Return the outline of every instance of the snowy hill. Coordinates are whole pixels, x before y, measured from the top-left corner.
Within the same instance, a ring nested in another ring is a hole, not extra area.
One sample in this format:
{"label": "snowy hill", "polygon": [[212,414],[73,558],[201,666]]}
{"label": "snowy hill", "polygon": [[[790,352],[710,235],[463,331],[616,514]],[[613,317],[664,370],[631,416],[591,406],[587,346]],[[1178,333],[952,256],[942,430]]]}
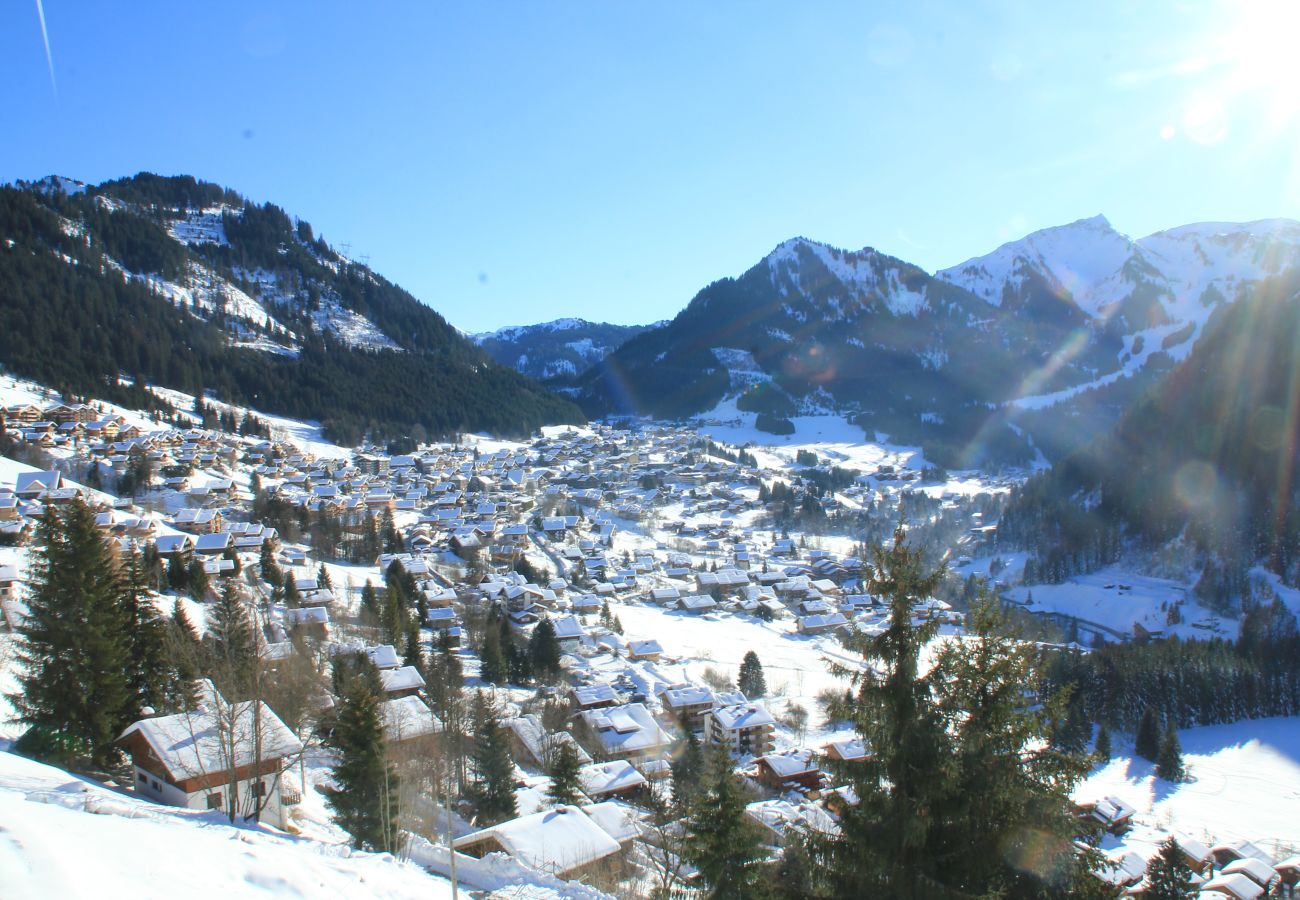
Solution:
{"label": "snowy hill", "polygon": [[624,326],[605,323],[593,323],[579,318],[564,318],[536,325],[512,326],[472,336],[473,341],[499,363],[509,366],[526,375],[544,380],[572,378],[598,362],[627,340],[654,326]]}
{"label": "snowy hill", "polygon": [[48,897],[223,898],[261,894],[306,897],[450,898],[450,882],[386,855],[355,852],[344,846],[298,838],[268,829],[232,827],[218,814],[166,808],[119,794],[60,770],[0,751],[0,891],[7,900],[43,900]]}

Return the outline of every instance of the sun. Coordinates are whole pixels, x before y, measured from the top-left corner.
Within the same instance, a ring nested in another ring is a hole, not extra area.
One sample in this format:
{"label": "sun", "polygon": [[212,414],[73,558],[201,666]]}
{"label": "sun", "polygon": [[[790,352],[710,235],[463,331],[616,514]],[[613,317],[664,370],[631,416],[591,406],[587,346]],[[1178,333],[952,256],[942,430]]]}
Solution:
{"label": "sun", "polygon": [[1227,6],[1228,20],[1222,39],[1222,57],[1227,69],[1225,89],[1229,97],[1256,100],[1271,126],[1279,127],[1292,121],[1300,111],[1300,55],[1295,47],[1300,32],[1300,3],[1295,0],[1237,0]]}

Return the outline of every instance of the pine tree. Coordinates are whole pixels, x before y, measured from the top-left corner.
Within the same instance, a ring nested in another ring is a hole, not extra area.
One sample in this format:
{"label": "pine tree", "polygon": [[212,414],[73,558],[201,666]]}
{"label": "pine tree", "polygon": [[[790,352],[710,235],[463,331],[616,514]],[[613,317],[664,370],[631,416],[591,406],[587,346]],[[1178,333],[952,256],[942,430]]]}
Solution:
{"label": "pine tree", "polygon": [[474,737],[472,759],[475,775],[475,782],[470,793],[480,817],[487,822],[494,823],[515,817],[518,813],[514,792],[514,767],[509,754],[508,740],[498,721],[498,711],[492,699],[481,690],[475,694],[472,718]]}
{"label": "pine tree", "polygon": [[1147,706],[1144,711],[1139,722],[1135,737],[1135,752],[1141,757],[1153,762],[1157,759],[1160,751],[1161,737],[1160,733],[1159,716],[1153,707]]}
{"label": "pine tree", "polygon": [[296,584],[296,579],[291,571],[285,573],[282,585],[282,603],[288,609],[298,609],[301,605],[301,596]]}
{"label": "pine tree", "polygon": [[494,615],[488,621],[480,651],[480,676],[485,683],[499,685],[507,683],[509,675],[509,666],[501,640],[501,634]]}
{"label": "pine tree", "polygon": [[1176,723],[1170,718],[1167,723],[1165,732],[1161,741],[1156,761],[1156,775],[1165,780],[1173,782],[1183,781],[1186,775]]}
{"label": "pine tree", "polygon": [[581,800],[579,772],[581,767],[581,762],[570,741],[561,742],[555,752],[550,767],[551,784],[546,795],[557,805],[577,805]]}
{"label": "pine tree", "polygon": [[407,630],[403,654],[403,661],[405,665],[412,666],[423,674],[425,670],[424,659],[420,641],[421,634],[419,626],[415,622],[411,622]]}
{"label": "pine tree", "polygon": [[38,523],[37,535],[43,551],[35,557],[28,601],[29,614],[20,628],[22,639],[16,655],[23,668],[18,678],[22,692],[11,697],[22,721],[42,733],[62,736],[59,741],[75,756],[89,756],[97,765],[109,764],[117,755],[112,742],[139,710],[139,699],[133,692],[130,657],[132,616],[130,605],[124,601],[125,586],[122,570],[95,526],[93,511],[77,497],[61,511],[51,505]]}
{"label": "pine tree", "polygon": [[551,680],[559,674],[561,651],[554,625],[549,618],[543,618],[535,627],[529,640],[528,653],[533,673],[542,680]]}
{"label": "pine tree", "polygon": [[259,559],[259,569],[262,579],[272,585],[280,584],[283,577],[275,557],[274,549],[269,539],[262,542]]}
{"label": "pine tree", "polygon": [[754,897],[764,877],[760,863],[763,857],[762,843],[758,825],[745,814],[746,798],[729,756],[722,747],[714,747],[708,756],[702,795],[692,807],[686,823],[688,835],[686,847],[687,858],[695,865],[712,898],[743,900]]}
{"label": "pine tree", "polygon": [[334,727],[326,744],[339,753],[340,759],[333,772],[333,779],[338,787],[326,789],[326,799],[339,825],[351,835],[354,848],[376,851],[397,852],[399,840],[397,820],[398,775],[386,758],[383,726],[380,717],[378,696],[365,678],[355,677],[349,680]]}
{"label": "pine tree", "polygon": [[1099,728],[1094,747],[1094,756],[1101,761],[1108,761],[1112,755],[1112,743],[1110,733],[1106,725],[1102,724]]}
{"label": "pine tree", "polygon": [[767,691],[764,673],[759,659],[755,651],[749,650],[745,655],[741,664],[737,681],[738,688],[748,699],[755,699],[765,696]]}
{"label": "pine tree", "polygon": [[673,801],[678,807],[685,808],[697,795],[705,764],[703,748],[698,738],[684,718],[681,725],[685,733],[684,746],[679,754],[675,755],[670,764],[673,786]]}
{"label": "pine tree", "polygon": [[367,580],[361,592],[360,617],[362,624],[368,627],[376,628],[380,625],[381,615],[377,592],[372,582]]}
{"label": "pine tree", "polygon": [[252,678],[257,652],[256,638],[247,608],[232,582],[227,582],[211,611],[208,633],[208,673],[223,696],[232,702],[247,698],[252,688]]}
{"label": "pine tree", "polygon": [[318,586],[329,591],[333,589],[332,581],[324,563],[322,563],[319,568],[317,576],[317,580]]}
{"label": "pine tree", "polygon": [[1142,896],[1151,900],[1191,900],[1198,895],[1192,881],[1193,871],[1173,836],[1161,843],[1158,855],[1148,864],[1146,876],[1146,889]]}
{"label": "pine tree", "polygon": [[130,642],[129,673],[132,693],[141,707],[149,707],[160,713],[177,707],[183,699],[184,692],[178,670],[168,651],[167,625],[149,596],[145,584],[145,575],[141,555],[133,552],[127,560],[124,599],[130,624],[128,633]]}

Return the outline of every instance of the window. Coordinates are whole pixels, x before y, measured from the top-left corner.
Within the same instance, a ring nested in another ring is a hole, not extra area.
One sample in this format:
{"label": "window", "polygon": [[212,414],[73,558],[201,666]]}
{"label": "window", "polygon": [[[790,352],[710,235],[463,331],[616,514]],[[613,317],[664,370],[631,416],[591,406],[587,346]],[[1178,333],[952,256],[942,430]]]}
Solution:
{"label": "window", "polygon": [[218,791],[208,795],[207,800],[207,805],[208,809],[220,809],[224,807],[224,796],[222,792]]}
{"label": "window", "polygon": [[142,772],[137,770],[136,774],[137,780],[146,785],[148,781],[147,776]]}
{"label": "window", "polygon": [[257,797],[265,796],[267,792],[267,786],[264,782],[259,781],[254,784],[254,792]]}

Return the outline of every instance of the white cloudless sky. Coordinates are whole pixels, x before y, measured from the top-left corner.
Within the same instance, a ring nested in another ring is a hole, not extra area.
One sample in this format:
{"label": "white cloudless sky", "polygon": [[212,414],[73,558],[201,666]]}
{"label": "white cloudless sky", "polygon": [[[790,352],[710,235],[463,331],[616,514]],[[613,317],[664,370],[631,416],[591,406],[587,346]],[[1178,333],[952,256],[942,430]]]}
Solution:
{"label": "white cloudless sky", "polygon": [[784,239],[800,234],[853,250],[868,245],[931,270],[955,264],[1036,229],[1104,213],[1116,228],[1135,237],[1192,221],[1300,217],[1300,56],[1291,45],[1300,28],[1300,4],[1287,0],[1182,3],[1109,0],[1089,4],[991,3],[554,2],[113,4],[43,0],[53,69],[49,70],[36,3],[14,2],[0,10],[0,83],[5,84],[0,181],[56,174],[94,182],[144,171],[192,175],[284,207],[470,332],[570,315],[629,324],[671,317],[705,284],[747,269]]}

